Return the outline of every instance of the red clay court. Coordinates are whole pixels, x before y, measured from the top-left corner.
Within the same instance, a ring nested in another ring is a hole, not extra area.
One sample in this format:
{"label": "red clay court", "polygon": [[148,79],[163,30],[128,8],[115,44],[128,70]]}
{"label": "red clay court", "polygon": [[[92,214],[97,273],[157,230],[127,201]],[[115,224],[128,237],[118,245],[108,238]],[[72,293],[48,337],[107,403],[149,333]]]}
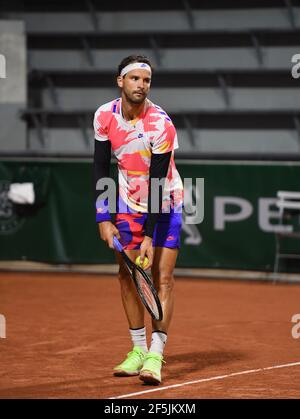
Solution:
{"label": "red clay court", "polygon": [[150,399],[253,398],[300,398],[300,340],[292,337],[292,316],[300,311],[300,287],[296,285],[243,281],[201,280],[182,278],[176,278],[176,307],[165,355],[166,364],[163,370],[163,384],[158,387],[145,386],[137,377],[121,378],[112,376],[112,369],[131,348],[126,321],[121,302],[118,280],[113,276],[89,274],[43,273],[2,273],[0,274],[1,312],[6,318],[7,339],[0,339],[1,350],[0,365],[1,372],[0,398],[145,398]]}

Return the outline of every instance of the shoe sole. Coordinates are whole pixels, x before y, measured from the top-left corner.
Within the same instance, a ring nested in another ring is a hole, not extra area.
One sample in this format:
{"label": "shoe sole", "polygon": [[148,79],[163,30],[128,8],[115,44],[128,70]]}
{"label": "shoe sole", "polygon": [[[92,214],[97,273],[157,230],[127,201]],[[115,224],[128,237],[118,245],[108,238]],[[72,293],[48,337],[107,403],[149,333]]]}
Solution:
{"label": "shoe sole", "polygon": [[117,370],[119,371],[114,371],[114,376],[121,377],[128,377],[135,376],[139,375],[139,371],[135,372],[129,372],[121,370]]}
{"label": "shoe sole", "polygon": [[157,385],[161,384],[161,381],[157,379],[150,373],[142,373],[144,374],[140,374],[139,379],[145,383],[148,384],[153,385]]}

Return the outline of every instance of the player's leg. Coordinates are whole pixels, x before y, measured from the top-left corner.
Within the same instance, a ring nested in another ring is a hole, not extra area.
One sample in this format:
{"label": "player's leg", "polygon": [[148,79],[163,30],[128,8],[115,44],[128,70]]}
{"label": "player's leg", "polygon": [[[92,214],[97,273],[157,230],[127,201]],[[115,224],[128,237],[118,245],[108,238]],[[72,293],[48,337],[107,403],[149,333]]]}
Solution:
{"label": "player's leg", "polygon": [[[117,260],[119,264],[119,275],[118,275],[121,288],[122,301],[127,318],[130,329],[137,329],[144,326],[144,307],[138,296],[135,286],[123,260],[117,251],[116,253]],[[116,214],[116,226],[119,231],[121,237],[120,241],[124,248],[126,253],[133,262],[139,254],[139,246],[143,239],[143,233],[142,229],[143,225],[143,216],[140,214]]]}
{"label": "player's leg", "polygon": [[172,318],[174,306],[174,278],[173,273],[178,253],[178,249],[174,249],[155,247],[155,254],[152,269],[152,276],[162,305],[163,313],[163,320],[159,322],[152,319],[152,332],[151,345],[140,374],[141,380],[149,384],[160,384],[161,380],[161,369],[163,361],[163,355],[164,349],[167,339],[167,333]]}
{"label": "player's leg", "polygon": [[[135,286],[120,255],[116,252],[117,259],[119,263],[119,273],[118,275],[121,288],[121,293],[123,305],[127,318],[129,326],[129,331],[131,338],[133,348],[127,355],[124,361],[114,368],[114,375],[119,376],[133,376],[138,375],[143,365],[147,351],[146,330],[144,324],[144,308],[137,293]],[[125,252],[133,261],[138,256],[138,250],[130,250]]]}
{"label": "player's leg", "polygon": [[[121,293],[122,301],[123,305],[130,329],[136,329],[144,327],[144,307],[138,295],[136,288],[130,275],[122,258],[118,252],[116,252],[116,256],[119,264],[119,271],[118,276],[121,289]],[[128,255],[130,259],[134,261],[139,254],[139,250],[126,250],[126,254]]]}
{"label": "player's leg", "polygon": [[[155,254],[152,269],[152,275],[155,287],[157,290],[162,305],[163,313],[163,320],[159,322],[152,320],[153,331],[158,331],[167,334],[170,323],[172,318],[174,306],[174,274],[173,276],[180,245],[180,236],[182,224],[182,213],[175,213],[173,212],[169,214],[161,214],[157,224],[157,227],[153,239],[153,243],[155,247]],[[158,351],[162,353],[163,347]]]}
{"label": "player's leg", "polygon": [[[121,289],[121,294],[124,310],[128,321],[129,331],[131,337],[133,348],[127,355],[126,359],[114,369],[114,374],[118,376],[127,376],[138,375],[140,370],[142,367],[147,349],[146,332],[144,324],[144,307],[137,293],[136,288],[123,260],[119,253],[117,251],[116,254],[117,260],[119,264],[119,271],[118,276]],[[137,226],[132,226],[131,217],[127,215],[123,217],[119,215],[116,225],[120,232],[122,238],[123,238],[123,246],[129,247],[137,244],[132,241],[139,235],[133,236],[132,233],[132,228]],[[139,254],[139,250],[129,249],[130,250],[125,250],[130,259],[134,261]],[[130,242],[124,238],[131,237]]]}
{"label": "player's leg", "polygon": [[139,377],[145,382],[151,384],[159,384],[161,381],[161,368],[163,360],[163,353],[167,338],[168,329],[172,318],[174,306],[174,278],[173,274],[178,254],[178,250],[180,243],[180,234],[182,222],[181,214],[172,214],[168,215],[162,215],[158,221],[153,239],[153,243],[155,247],[154,261],[152,267],[152,275],[155,287],[157,291],[162,305],[163,313],[163,320],[159,322],[152,320],[152,334],[151,345]]}
{"label": "player's leg", "polygon": [[155,247],[155,251],[154,260],[152,268],[152,275],[153,281],[162,305],[163,315],[163,321],[158,321],[152,320],[152,324],[153,330],[158,330],[167,333],[172,318],[174,307],[174,270],[178,254],[178,248]]}

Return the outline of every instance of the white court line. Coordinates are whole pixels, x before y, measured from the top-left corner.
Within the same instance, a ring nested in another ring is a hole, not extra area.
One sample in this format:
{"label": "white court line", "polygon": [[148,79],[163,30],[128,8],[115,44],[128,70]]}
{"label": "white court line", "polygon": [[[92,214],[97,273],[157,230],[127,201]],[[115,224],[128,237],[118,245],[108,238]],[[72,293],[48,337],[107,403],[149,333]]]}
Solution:
{"label": "white court line", "polygon": [[176,384],[168,386],[160,387],[153,389],[138,392],[126,394],[108,398],[111,399],[117,399],[128,398],[134,396],[145,394],[153,392],[163,391],[169,389],[181,387],[189,385],[194,384],[212,381],[219,380],[231,377],[242,375],[250,374],[270,370],[295,366],[300,366],[300,362],[291,363],[261,368],[232,373],[224,375],[218,376],[186,382],[180,384]]}

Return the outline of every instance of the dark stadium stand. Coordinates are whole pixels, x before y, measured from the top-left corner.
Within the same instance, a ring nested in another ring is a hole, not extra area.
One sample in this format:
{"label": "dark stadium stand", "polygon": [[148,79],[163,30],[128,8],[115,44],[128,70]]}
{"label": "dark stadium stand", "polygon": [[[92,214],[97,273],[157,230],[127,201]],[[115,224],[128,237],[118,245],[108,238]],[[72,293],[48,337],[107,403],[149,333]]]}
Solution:
{"label": "dark stadium stand", "polygon": [[202,31],[178,32],[174,31],[165,33],[154,32],[135,33],[137,32],[117,33],[102,33],[98,31],[94,33],[89,32],[61,33],[28,32],[28,49],[56,50],[64,49],[78,49],[82,48],[84,38],[90,48],[95,49],[152,48],[153,42],[160,48],[189,48],[238,47],[273,46],[288,46],[299,45],[300,29],[278,30],[267,29],[267,30],[206,31]]}
{"label": "dark stadium stand", "polygon": [[[243,8],[247,9],[256,8],[267,8],[299,6],[299,0],[291,0],[287,1],[283,0],[216,0],[201,0],[201,3],[197,0],[174,0],[170,2],[154,2],[151,4],[148,2],[141,2],[138,0],[132,0],[129,2],[121,2],[117,4],[117,8],[121,11],[150,10],[166,10],[166,4],[168,10],[192,9],[234,9]],[[15,11],[40,12],[66,12],[66,4],[59,0],[45,0],[42,2],[38,0],[2,0],[2,7],[4,11]],[[98,2],[94,0],[75,0],[67,4],[69,11],[83,12],[89,10],[92,6],[93,10],[102,11],[113,11],[116,9],[116,4],[105,2]]]}
{"label": "dark stadium stand", "polygon": [[[161,104],[172,117],[182,139],[178,155],[207,156],[223,154],[227,157],[241,153],[249,158],[262,155],[271,159],[300,153],[300,81],[291,76],[291,57],[300,47],[300,0],[249,1],[226,0],[208,1],[180,0],[150,4],[136,1],[118,4],[118,10],[111,4],[89,0],[69,3],[54,0],[41,2],[32,0],[27,2],[3,1],[0,9],[3,17],[25,19],[27,31],[28,61],[28,108],[19,111],[21,116],[27,122],[29,151],[55,152],[55,142],[60,141],[61,153],[91,153],[92,116],[98,106],[118,95],[115,85],[116,68],[121,58],[131,53],[145,53],[152,59],[155,68],[151,99]],[[240,137],[239,150],[235,149],[236,137]],[[258,152],[256,144],[263,144]]]}

